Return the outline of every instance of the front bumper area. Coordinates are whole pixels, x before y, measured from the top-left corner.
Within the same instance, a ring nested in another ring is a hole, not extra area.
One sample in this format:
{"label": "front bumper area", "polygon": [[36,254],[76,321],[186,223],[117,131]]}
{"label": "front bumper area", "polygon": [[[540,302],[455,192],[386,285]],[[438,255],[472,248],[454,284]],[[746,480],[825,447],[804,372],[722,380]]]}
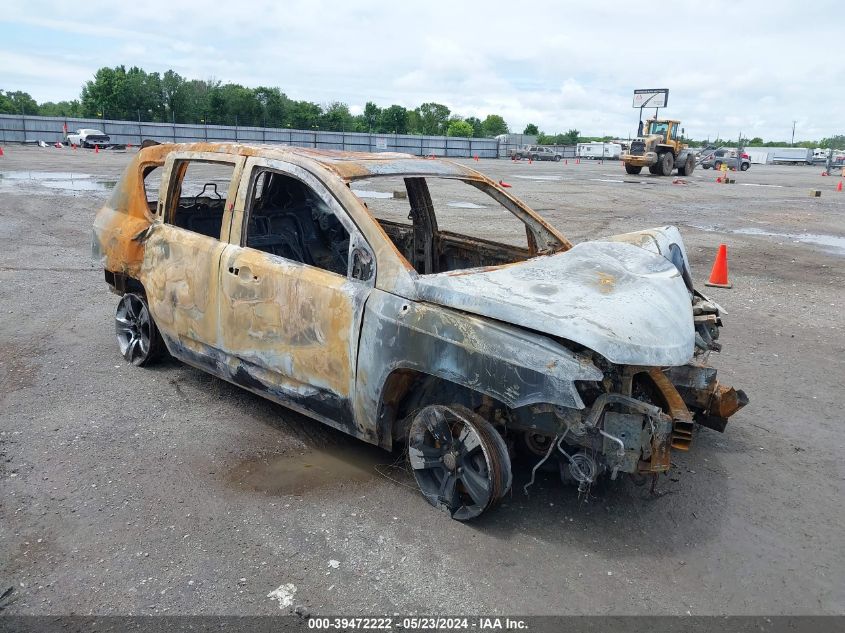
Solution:
{"label": "front bumper area", "polygon": [[651,166],[657,163],[657,154],[654,152],[646,152],[641,155],[636,155],[628,153],[622,155],[622,160],[623,162],[634,166],[645,167]]}

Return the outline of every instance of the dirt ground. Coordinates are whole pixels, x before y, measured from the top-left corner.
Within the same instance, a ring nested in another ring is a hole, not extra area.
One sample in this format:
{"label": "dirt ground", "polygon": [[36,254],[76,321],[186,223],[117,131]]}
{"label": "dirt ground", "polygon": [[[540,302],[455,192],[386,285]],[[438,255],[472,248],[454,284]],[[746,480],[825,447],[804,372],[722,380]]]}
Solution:
{"label": "dirt ground", "polygon": [[[716,185],[714,172],[698,170],[682,184],[649,175],[626,176],[620,162],[568,164],[486,161],[467,163],[506,183],[574,241],[667,224],[678,224],[686,240],[696,285],[703,287],[719,242],[728,244],[732,290],[707,290],[729,313],[722,333],[723,353],[714,359],[724,381],[746,390],[752,403],[732,419],[724,435],[702,428],[688,454],[675,453],[671,474],[659,480],[660,497],[623,480],[597,487],[583,500],[551,474],[542,476],[528,498],[521,492],[530,469],[518,467],[513,492],[502,508],[472,523],[461,524],[432,509],[417,492],[400,457],[372,448],[174,360],[147,370],[128,366],[117,351],[112,319],[116,301],[90,257],[91,220],[130,157],[127,153],[7,147],[0,164],[0,592],[14,585],[7,614],[278,614],[300,606],[313,614],[473,613],[540,614],[841,614],[845,611],[845,532],[842,391],[845,374],[845,192],[836,192],[837,178],[820,177],[821,167],[754,166],[732,185]],[[471,232],[480,225],[475,209],[453,209]],[[293,602],[283,609],[269,594],[284,584]]]}

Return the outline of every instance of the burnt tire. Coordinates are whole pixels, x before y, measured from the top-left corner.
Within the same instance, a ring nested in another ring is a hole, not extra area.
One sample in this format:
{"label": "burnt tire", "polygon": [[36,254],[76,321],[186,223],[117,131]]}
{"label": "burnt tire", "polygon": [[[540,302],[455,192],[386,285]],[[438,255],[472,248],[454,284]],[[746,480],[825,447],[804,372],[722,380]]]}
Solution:
{"label": "burnt tire", "polygon": [[626,164],[625,165],[625,169],[627,173],[631,175],[635,175],[640,174],[642,170],[642,166],[637,166]]}
{"label": "burnt tire", "polygon": [[408,436],[408,458],[421,493],[431,505],[449,513],[453,519],[464,521],[474,518],[497,505],[512,486],[512,472],[507,447],[502,437],[488,421],[465,407],[458,405],[429,405],[418,412],[412,421]]}
{"label": "burnt tire", "polygon": [[144,296],[137,293],[126,293],[120,299],[115,316],[115,330],[121,355],[130,363],[136,366],[146,366],[153,363],[163,355],[165,348]]}
{"label": "burnt tire", "polygon": [[674,156],[669,152],[664,152],[658,156],[658,174],[664,176],[670,176],[674,167]]}

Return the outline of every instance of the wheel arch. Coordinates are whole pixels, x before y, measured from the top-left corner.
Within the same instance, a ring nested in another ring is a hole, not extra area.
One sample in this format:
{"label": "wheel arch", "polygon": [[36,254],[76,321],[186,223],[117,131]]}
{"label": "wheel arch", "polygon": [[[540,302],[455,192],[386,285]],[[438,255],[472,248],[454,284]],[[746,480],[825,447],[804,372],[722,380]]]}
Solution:
{"label": "wheel arch", "polygon": [[475,389],[464,382],[409,367],[396,367],[388,376],[384,384],[378,407],[379,434],[380,444],[385,447],[391,447],[397,442],[405,438],[415,413],[426,406],[434,404],[445,405],[461,405],[487,419],[495,409],[510,411],[509,406],[484,391]]}

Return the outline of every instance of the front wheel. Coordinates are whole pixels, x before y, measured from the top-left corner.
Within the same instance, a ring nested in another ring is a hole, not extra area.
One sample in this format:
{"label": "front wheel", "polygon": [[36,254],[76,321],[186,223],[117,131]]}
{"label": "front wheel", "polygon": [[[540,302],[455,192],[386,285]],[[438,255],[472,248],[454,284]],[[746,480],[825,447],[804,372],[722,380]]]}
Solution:
{"label": "front wheel", "polygon": [[430,405],[420,410],[412,421],[408,438],[408,456],[415,478],[424,497],[432,505],[448,512],[452,518],[461,521],[475,518],[488,509],[495,507],[511,487],[512,477],[510,460],[504,440],[489,422],[461,405]]}
{"label": "front wheel", "polygon": [[669,152],[665,152],[658,157],[659,174],[663,176],[670,176],[674,166],[674,156]]}
{"label": "front wheel", "polygon": [[554,161],[556,162],[560,162],[561,158],[559,155],[555,155],[554,157]]}
{"label": "front wheel", "polygon": [[538,155],[532,155],[531,158],[532,161],[538,161],[539,159]]}
{"label": "front wheel", "polygon": [[742,163],[740,168],[743,172],[748,170],[750,165],[747,163]]}
{"label": "front wheel", "polygon": [[127,361],[136,366],[145,366],[157,360],[163,354],[164,346],[145,299],[142,295],[134,293],[126,293],[119,301],[115,317],[115,329],[120,352]]}
{"label": "front wheel", "polygon": [[625,164],[625,169],[628,174],[635,175],[640,174],[642,170],[642,166],[636,166],[628,164]]}

